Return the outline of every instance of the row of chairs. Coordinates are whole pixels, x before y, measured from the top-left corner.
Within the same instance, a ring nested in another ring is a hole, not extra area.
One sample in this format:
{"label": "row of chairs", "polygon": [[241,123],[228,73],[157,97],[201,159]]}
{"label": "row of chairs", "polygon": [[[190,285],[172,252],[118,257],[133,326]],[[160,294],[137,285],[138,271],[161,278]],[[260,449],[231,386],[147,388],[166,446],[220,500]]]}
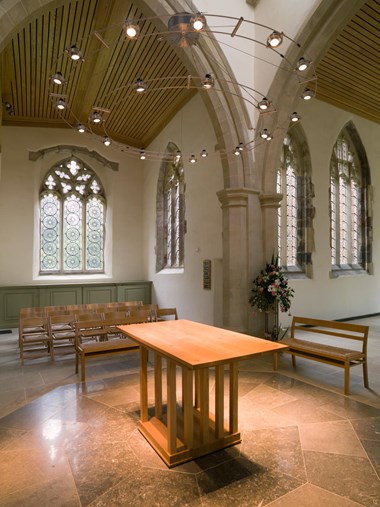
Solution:
{"label": "row of chairs", "polygon": [[[84,339],[108,340],[112,338],[121,338],[120,333],[117,333],[116,326],[126,324],[141,322],[151,322],[168,318],[178,319],[176,308],[159,309],[156,305],[130,305],[124,304],[113,310],[108,307],[102,312],[100,306],[86,311],[76,311],[61,310],[51,311],[49,315],[20,316],[20,358],[23,365],[25,352],[34,352],[34,357],[48,354],[53,362],[55,353],[59,353],[63,350],[65,354],[69,346],[69,352],[75,351],[75,342],[79,343]],[[91,333],[91,326],[88,325],[89,321],[94,323],[95,328],[102,329],[97,333]],[[86,333],[81,333],[81,322],[86,329]]]}

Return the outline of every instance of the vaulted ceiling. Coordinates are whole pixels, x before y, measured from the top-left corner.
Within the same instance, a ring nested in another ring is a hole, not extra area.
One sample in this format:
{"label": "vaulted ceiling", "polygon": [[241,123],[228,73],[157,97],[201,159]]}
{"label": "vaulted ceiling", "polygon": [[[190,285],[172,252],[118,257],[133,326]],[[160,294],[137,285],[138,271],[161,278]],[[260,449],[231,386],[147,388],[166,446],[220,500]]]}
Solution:
{"label": "vaulted ceiling", "polygon": [[[141,2],[120,0],[80,0],[73,2],[53,2],[49,10],[45,10],[24,25],[13,37],[1,53],[2,74],[1,81],[3,103],[10,104],[12,109],[3,109],[3,125],[63,127],[82,123],[87,125],[90,114],[99,109],[106,121],[97,129],[100,135],[106,134],[115,140],[137,147],[146,147],[175,114],[197,91],[182,87],[189,73],[181,57],[181,53],[162,36],[160,21],[141,10]],[[380,53],[379,49],[380,21],[380,0],[368,0],[341,32],[317,67],[317,98],[374,121],[380,123]],[[125,18],[142,19],[140,37],[136,40],[127,40],[122,28]],[[151,93],[135,94],[132,84],[139,78],[163,84]],[[84,56],[84,61],[73,62],[64,51],[75,43]],[[51,75],[60,71],[66,80],[61,86],[52,83]],[[56,107],[60,97],[70,106],[60,113]],[[163,76],[166,80],[158,81]]]}

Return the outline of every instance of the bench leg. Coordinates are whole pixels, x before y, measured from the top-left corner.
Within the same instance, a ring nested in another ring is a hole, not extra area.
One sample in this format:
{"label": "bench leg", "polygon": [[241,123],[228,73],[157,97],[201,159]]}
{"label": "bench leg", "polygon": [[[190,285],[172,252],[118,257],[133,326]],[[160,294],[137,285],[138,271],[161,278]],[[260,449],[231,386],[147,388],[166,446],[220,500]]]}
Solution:
{"label": "bench leg", "polygon": [[294,369],[296,366],[296,358],[294,354],[292,354],[292,365]]}
{"label": "bench leg", "polygon": [[367,388],[369,388],[368,371],[368,367],[366,359],[363,363],[363,372],[364,386]]}
{"label": "bench leg", "polygon": [[276,370],[277,370],[278,366],[278,356],[277,352],[274,352],[273,355],[273,369]]}
{"label": "bench leg", "polygon": [[84,382],[85,382],[85,354],[83,351],[81,354],[81,381]]}
{"label": "bench leg", "polygon": [[345,363],[345,367],[344,384],[344,393],[345,395],[349,395],[350,379],[349,374],[350,376],[350,368],[349,363]]}

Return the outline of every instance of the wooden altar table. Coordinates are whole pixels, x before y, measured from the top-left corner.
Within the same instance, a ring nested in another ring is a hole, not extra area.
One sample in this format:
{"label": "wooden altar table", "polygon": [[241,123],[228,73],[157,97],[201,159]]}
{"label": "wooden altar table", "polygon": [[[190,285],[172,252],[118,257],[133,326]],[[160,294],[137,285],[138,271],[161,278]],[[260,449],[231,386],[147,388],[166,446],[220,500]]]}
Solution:
{"label": "wooden altar table", "polygon": [[[186,320],[169,321],[127,325],[118,327],[124,334],[140,344],[140,395],[141,413],[138,428],[165,462],[170,467],[229,446],[239,443],[241,439],[238,429],[238,362],[259,355],[285,349],[286,345],[223,329]],[[148,354],[150,350],[154,355],[154,416],[148,417]],[[215,412],[210,411],[210,372],[215,369]],[[229,385],[228,391],[229,401],[228,415],[224,409],[225,394],[224,376],[228,371]],[[166,362],[166,412],[163,400],[163,358]],[[181,404],[177,398],[177,384],[181,382]]]}

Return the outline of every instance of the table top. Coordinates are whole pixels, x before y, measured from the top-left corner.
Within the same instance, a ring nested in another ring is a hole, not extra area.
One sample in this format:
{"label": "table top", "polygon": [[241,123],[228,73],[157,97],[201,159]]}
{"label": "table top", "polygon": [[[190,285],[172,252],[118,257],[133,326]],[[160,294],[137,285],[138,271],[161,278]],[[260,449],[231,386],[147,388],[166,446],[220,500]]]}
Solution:
{"label": "table top", "polygon": [[191,321],[179,319],[177,320],[138,324],[123,325],[117,327],[121,332],[147,348],[190,368],[195,369],[247,359],[260,354],[281,350],[288,347],[283,344],[220,328]]}

